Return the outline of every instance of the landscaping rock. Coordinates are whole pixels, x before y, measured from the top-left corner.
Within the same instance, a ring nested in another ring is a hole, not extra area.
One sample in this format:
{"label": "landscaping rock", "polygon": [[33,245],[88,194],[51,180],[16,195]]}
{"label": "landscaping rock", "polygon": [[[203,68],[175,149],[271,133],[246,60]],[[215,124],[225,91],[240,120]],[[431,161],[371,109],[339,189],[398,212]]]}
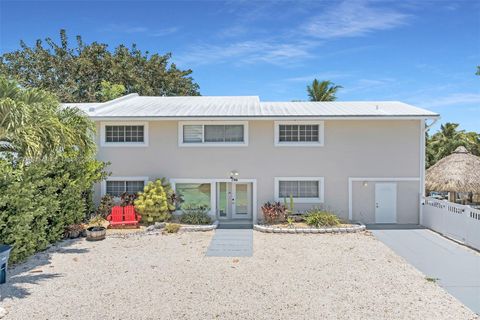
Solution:
{"label": "landscaping rock", "polygon": [[164,228],[166,224],[164,223],[166,222],[155,222],[154,227],[156,229],[160,229]]}
{"label": "landscaping rock", "polygon": [[155,230],[155,228],[156,230],[155,225],[151,225],[149,226],[145,229],[146,231],[147,232],[151,232]]}

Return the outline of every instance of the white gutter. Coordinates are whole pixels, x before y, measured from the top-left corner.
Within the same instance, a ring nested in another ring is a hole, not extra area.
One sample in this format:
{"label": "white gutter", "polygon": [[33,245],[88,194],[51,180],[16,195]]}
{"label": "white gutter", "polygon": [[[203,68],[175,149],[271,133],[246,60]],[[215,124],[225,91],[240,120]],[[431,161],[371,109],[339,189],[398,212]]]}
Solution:
{"label": "white gutter", "polygon": [[286,120],[293,121],[316,120],[396,120],[412,120],[431,119],[435,119],[439,117],[438,115],[417,115],[419,116],[410,115],[408,116],[237,116],[223,117],[201,116],[180,117],[176,116],[169,117],[153,116],[149,117],[121,116],[91,116],[90,118],[95,121],[170,121],[231,121],[235,120],[248,121],[279,121]]}

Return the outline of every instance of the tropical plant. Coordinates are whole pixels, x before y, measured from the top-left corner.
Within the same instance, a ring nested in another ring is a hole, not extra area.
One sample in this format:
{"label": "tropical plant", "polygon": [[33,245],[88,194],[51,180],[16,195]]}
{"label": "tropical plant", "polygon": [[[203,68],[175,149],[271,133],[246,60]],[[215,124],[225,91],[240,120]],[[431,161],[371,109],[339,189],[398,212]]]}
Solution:
{"label": "tropical plant", "polygon": [[264,219],[267,224],[271,224],[276,223],[283,221],[285,221],[285,219],[287,215],[287,209],[285,205],[280,203],[281,202],[267,202],[261,207]]}
{"label": "tropical plant", "polygon": [[136,200],[138,194],[125,192],[121,194],[120,199],[120,206],[124,207],[127,206],[134,205],[134,201]]}
{"label": "tropical plant", "polygon": [[156,181],[150,182],[144,187],[144,191],[139,193],[137,198],[134,203],[136,209],[142,216],[142,220],[144,216],[148,222],[161,221],[165,221],[169,220],[171,216],[170,212],[175,210],[175,206],[168,201],[169,197],[167,187],[162,183],[163,179],[157,179]]}
{"label": "tropical plant", "polygon": [[52,158],[61,153],[73,151],[78,151],[87,157],[92,155],[95,150],[95,143],[92,138],[95,132],[94,123],[82,112],[76,108],[61,108],[59,103],[55,96],[43,90],[23,88],[13,81],[9,81],[3,77],[0,77],[0,152],[13,154],[20,158],[31,160],[38,159]]}
{"label": "tropical plant", "polygon": [[460,124],[452,123],[446,123],[441,125],[440,130],[431,136],[427,134],[426,139],[426,166],[427,168],[431,166],[441,159],[451,154],[458,146],[463,146],[472,154],[480,156],[480,134],[473,132],[466,132],[463,130],[458,130]]}
{"label": "tropical plant", "polygon": [[89,227],[96,226],[96,227],[100,227],[104,225],[104,224],[108,224],[108,221],[103,217],[99,215],[98,215],[89,219],[88,224]]}
{"label": "tropical plant", "polygon": [[94,124],[88,117],[77,109],[62,108],[54,95],[41,90],[24,88],[14,82],[0,77],[0,243],[13,245],[11,256],[11,262],[21,261],[37,251],[45,249],[49,244],[61,239],[67,227],[81,223],[93,211],[92,196],[93,184],[106,178],[105,166],[108,164],[95,160]]}
{"label": "tropical plant", "polygon": [[187,224],[193,224],[197,225],[204,224],[210,224],[212,219],[208,215],[209,207],[201,205],[192,205],[184,204],[181,208],[183,214],[180,218],[180,222]]}
{"label": "tropical plant", "polygon": [[292,227],[294,223],[294,218],[290,217],[287,217],[287,223],[289,227]]}
{"label": "tropical plant", "polygon": [[317,79],[313,79],[312,85],[307,85],[307,91],[310,101],[333,101],[337,99],[336,94],[338,90],[342,88],[342,86],[336,85],[332,82],[328,80],[319,82]]}
{"label": "tropical plant", "polygon": [[114,205],[114,200],[112,196],[108,194],[105,194],[101,199],[95,213],[97,217],[98,216],[105,218],[109,215]]}
{"label": "tropical plant", "polygon": [[61,29],[60,34],[60,44],[49,38],[44,41],[38,39],[34,47],[29,47],[22,40],[20,43],[21,49],[12,52],[4,53],[0,58],[0,73],[18,81],[25,86],[40,88],[52,92],[63,102],[90,102],[105,101],[124,93],[128,94],[135,92],[141,95],[162,96],[172,96],[199,95],[199,86],[193,80],[191,76],[192,71],[178,69],[176,65],[170,62],[171,54],[149,54],[138,49],[134,43],[129,49],[124,45],[120,45],[114,49],[109,48],[107,44],[95,42],[88,44],[84,43],[81,37],[77,35],[75,47],[68,42],[66,30]]}
{"label": "tropical plant", "polygon": [[306,213],[304,217],[305,223],[311,226],[320,227],[327,227],[336,226],[340,224],[341,223],[340,219],[334,214],[317,208],[311,210]]}

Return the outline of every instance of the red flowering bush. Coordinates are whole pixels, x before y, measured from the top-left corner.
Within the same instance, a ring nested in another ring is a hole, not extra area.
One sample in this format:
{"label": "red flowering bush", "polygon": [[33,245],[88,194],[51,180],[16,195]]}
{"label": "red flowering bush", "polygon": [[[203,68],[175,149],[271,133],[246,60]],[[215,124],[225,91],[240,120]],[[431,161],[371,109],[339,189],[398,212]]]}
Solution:
{"label": "red flowering bush", "polygon": [[280,222],[285,221],[287,213],[287,209],[285,205],[280,203],[281,202],[267,202],[261,207],[263,214],[264,219],[267,224],[271,224]]}

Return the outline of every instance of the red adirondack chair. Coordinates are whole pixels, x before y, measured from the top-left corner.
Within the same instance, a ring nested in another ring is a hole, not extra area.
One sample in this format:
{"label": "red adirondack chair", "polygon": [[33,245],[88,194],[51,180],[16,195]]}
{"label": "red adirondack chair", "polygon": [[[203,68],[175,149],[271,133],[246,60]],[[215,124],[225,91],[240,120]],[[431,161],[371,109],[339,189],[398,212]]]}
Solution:
{"label": "red adirondack chair", "polygon": [[127,206],[123,207],[119,206],[114,206],[110,215],[107,216],[107,220],[110,221],[109,227],[113,228],[115,227],[134,226],[138,226],[138,222],[140,221],[141,217],[140,215],[136,214],[134,206]]}
{"label": "red adirondack chair", "polygon": [[136,213],[134,206],[130,205],[131,206],[125,206],[124,209],[124,224],[132,225],[136,226],[141,219],[141,216]]}
{"label": "red adirondack chair", "polygon": [[111,214],[107,216],[107,220],[110,221],[110,226],[112,226],[121,225],[123,222],[123,207],[119,206],[114,206],[112,209]]}

